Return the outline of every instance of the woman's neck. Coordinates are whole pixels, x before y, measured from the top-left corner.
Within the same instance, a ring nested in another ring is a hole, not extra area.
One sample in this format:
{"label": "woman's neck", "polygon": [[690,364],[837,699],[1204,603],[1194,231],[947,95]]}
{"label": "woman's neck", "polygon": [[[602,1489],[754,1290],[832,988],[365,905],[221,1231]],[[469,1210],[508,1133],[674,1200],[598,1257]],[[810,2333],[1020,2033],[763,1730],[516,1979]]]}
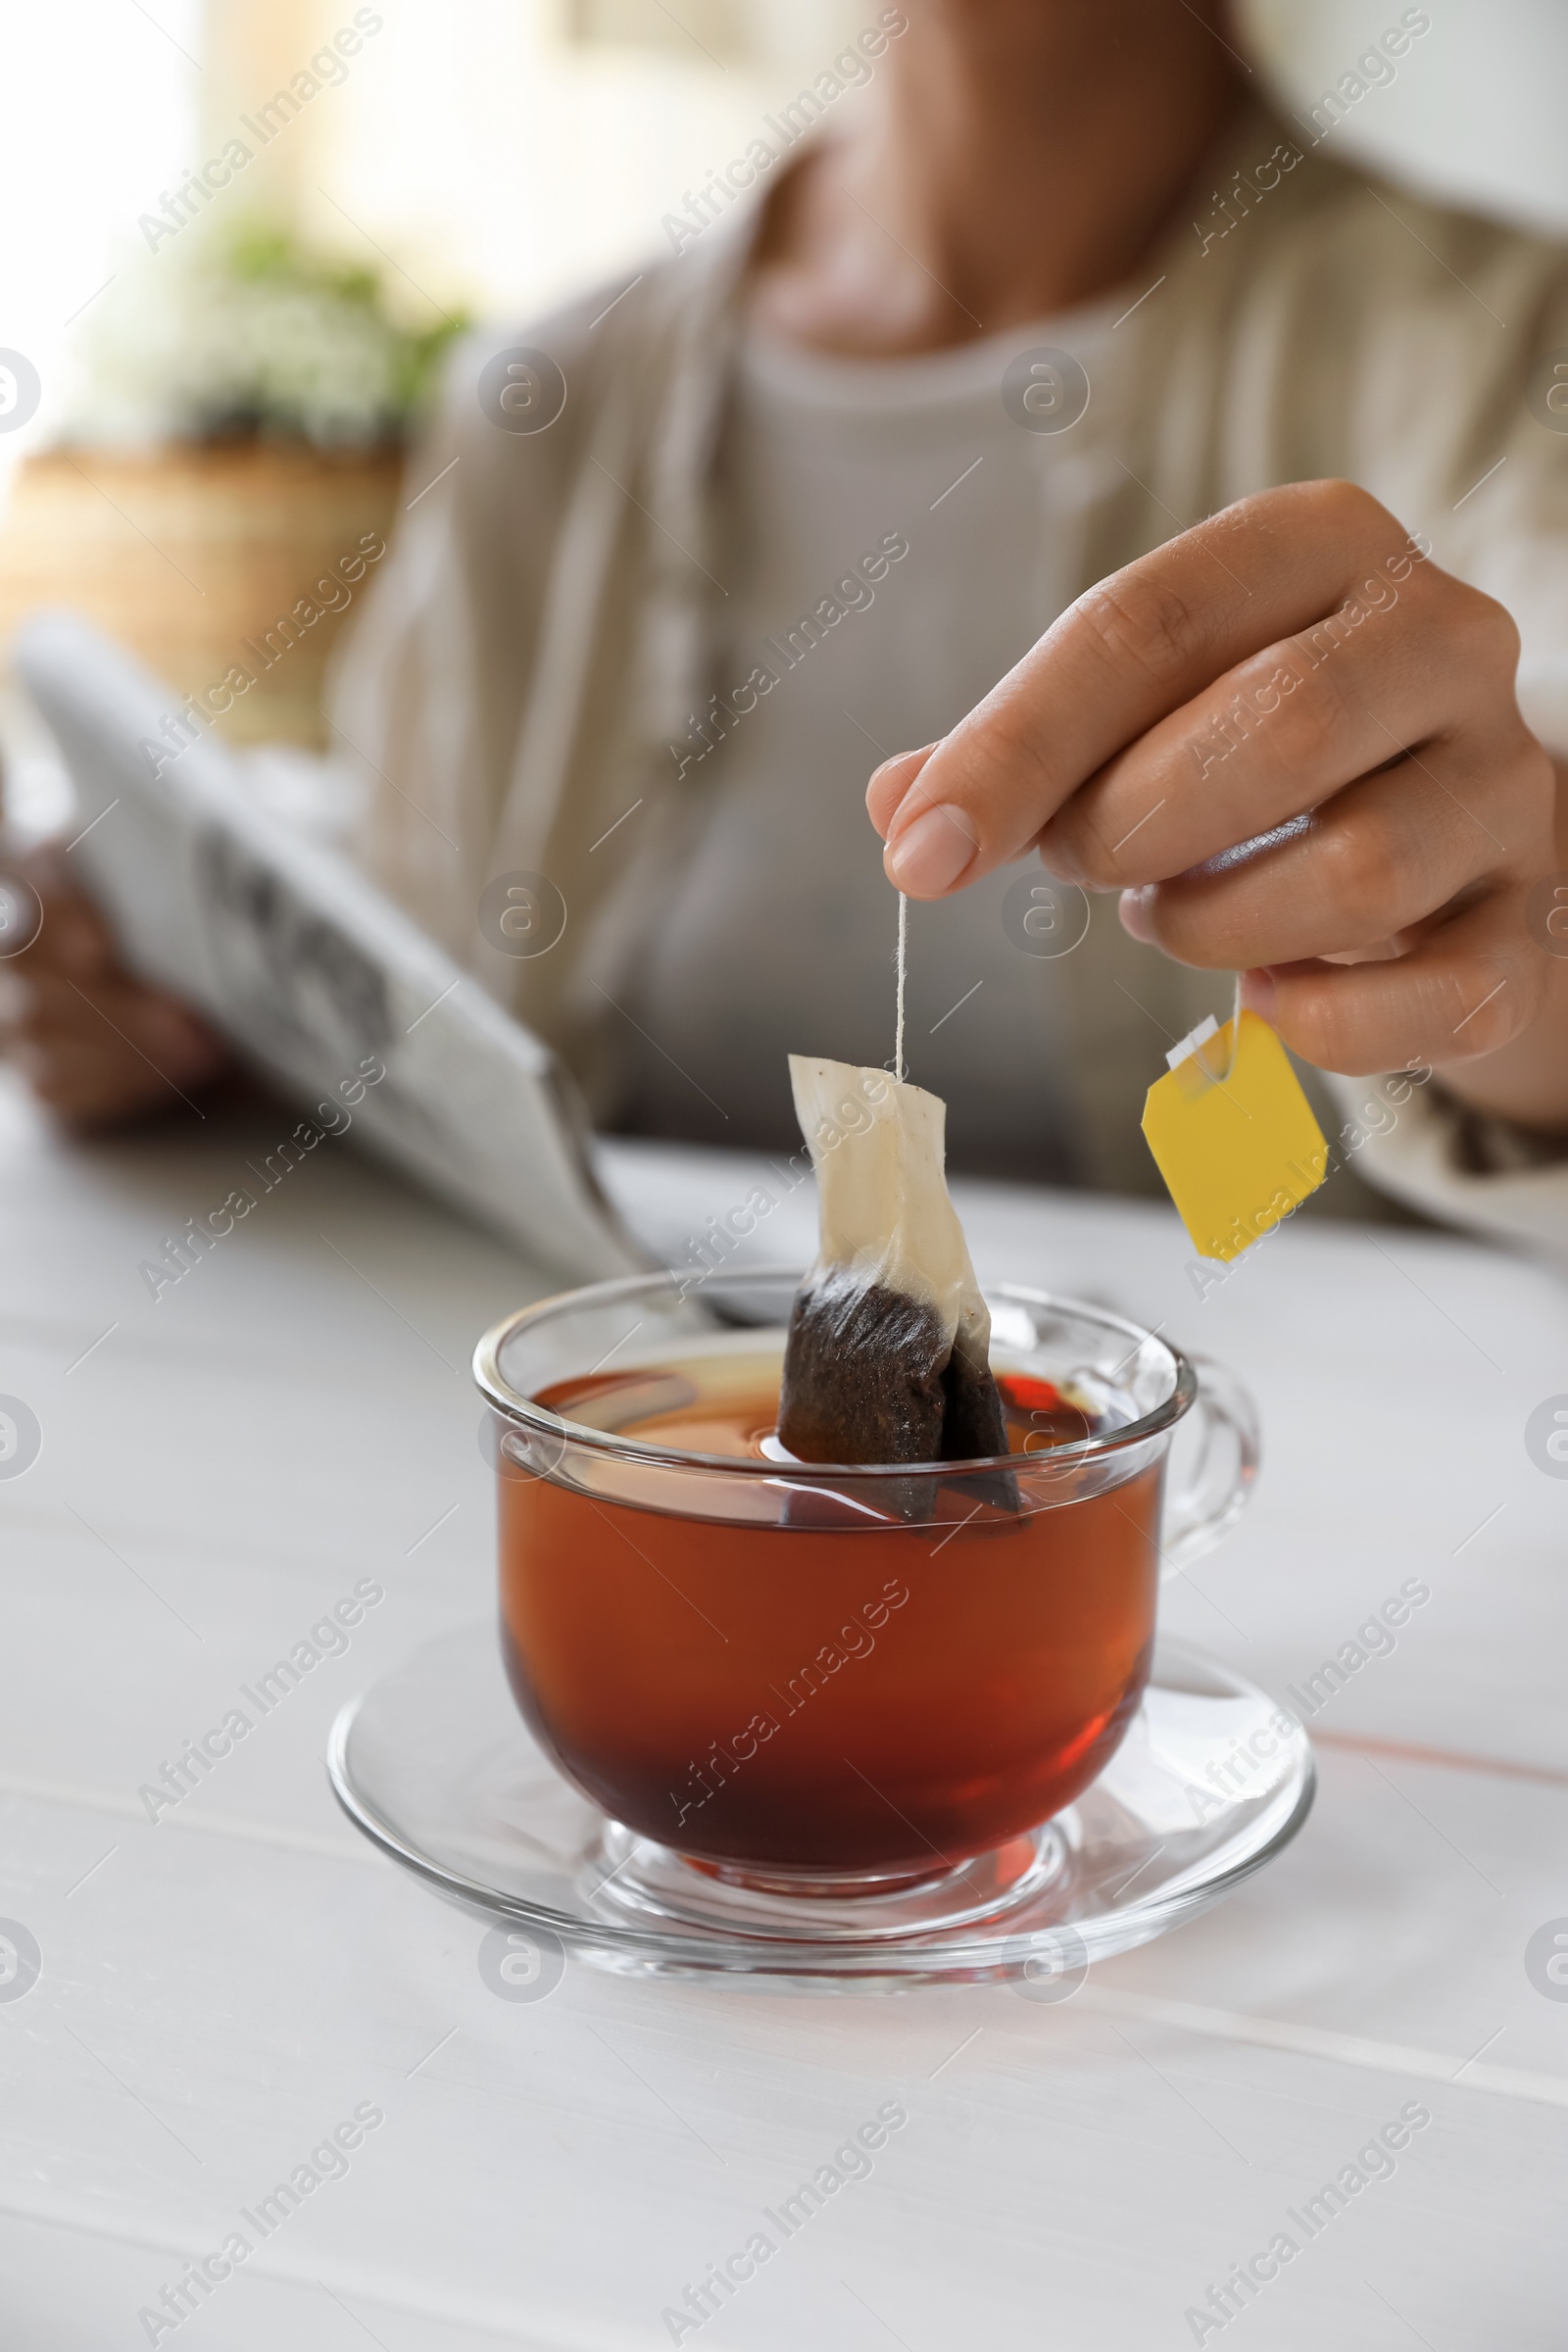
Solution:
{"label": "woman's neck", "polygon": [[1165,227],[1212,143],[1243,98],[1247,72],[1227,43],[1218,8],[1148,0],[906,0],[910,28],[893,40],[855,130],[813,152],[774,192],[753,266],[752,316],[779,338],[852,356],[892,357],[943,348],[1045,317],[1126,282]]}

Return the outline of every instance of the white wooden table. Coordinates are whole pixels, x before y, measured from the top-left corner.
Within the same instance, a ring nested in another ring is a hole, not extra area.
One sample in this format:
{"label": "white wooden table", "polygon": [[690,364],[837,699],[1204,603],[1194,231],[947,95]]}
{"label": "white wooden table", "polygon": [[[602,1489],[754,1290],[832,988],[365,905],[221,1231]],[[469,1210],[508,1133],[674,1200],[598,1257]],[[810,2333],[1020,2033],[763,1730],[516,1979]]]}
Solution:
{"label": "white wooden table", "polygon": [[[1256,1505],[1226,1548],[1166,1593],[1166,1622],[1276,1691],[1300,1684],[1412,1577],[1432,1596],[1316,1715],[1323,1790],[1300,1840],[1233,1900],[1047,2007],[998,1987],[829,2001],[616,1981],[576,1962],[545,2001],[495,1998],[475,1964],[482,1930],[379,1859],[335,1811],[320,1765],[326,1726],[346,1696],[431,1633],[490,1608],[491,1520],[466,1360],[478,1330],[541,1285],[504,1251],[330,1145],[155,1304],[136,1269],[186,1214],[215,1208],[272,1135],[213,1126],[68,1152],[10,1095],[0,1099],[0,1387],[37,1414],[42,1453],[0,1484],[0,1913],[37,1940],[43,1971],[22,1997],[0,1997],[0,2342],[8,2352],[106,2352],[155,2340],[221,2352],[456,2352],[489,2343],[587,2352],[668,2344],[666,2310],[889,2100],[908,2122],[699,2332],[739,2352],[1149,2351],[1223,2337],[1228,2351],[1558,2352],[1567,2338],[1568,2003],[1525,1964],[1532,1936],[1568,1913],[1568,1758],[1563,1693],[1568,1489],[1526,1454],[1526,1417],[1568,1385],[1568,1297],[1529,1264],[1427,1234],[1297,1225],[1200,1303],[1173,1219],[1151,1208],[969,1189],[962,1200],[981,1270],[1102,1297],[1235,1365],[1261,1399],[1269,1446]],[[386,1596],[190,1793],[150,1820],[138,1792],[365,1578]],[[625,1173],[650,1220],[678,1227],[745,1193],[735,1164],[665,1154]],[[1310,2238],[1289,2219],[1408,2106],[1432,2119]],[[383,2117],[265,2239],[241,2219],[359,2110]],[[237,2229],[255,2250],[175,2327],[137,2316]],[[1185,2316],[1283,2230],[1301,2249],[1220,2328]],[[764,1238],[780,1257],[808,1247],[797,1200]]]}

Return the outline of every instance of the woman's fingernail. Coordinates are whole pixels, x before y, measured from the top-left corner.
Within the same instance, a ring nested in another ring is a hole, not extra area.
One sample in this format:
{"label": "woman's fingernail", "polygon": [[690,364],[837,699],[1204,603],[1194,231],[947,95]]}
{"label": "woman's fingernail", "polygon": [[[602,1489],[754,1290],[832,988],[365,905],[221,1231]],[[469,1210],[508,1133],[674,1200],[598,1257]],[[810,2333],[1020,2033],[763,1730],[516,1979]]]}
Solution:
{"label": "woman's fingernail", "polygon": [[1245,1008],[1250,1009],[1271,1025],[1275,1017],[1277,999],[1276,983],[1268,967],[1255,967],[1243,974],[1242,989],[1242,1001]]}
{"label": "woman's fingernail", "polygon": [[866,805],[874,825],[886,840],[936,744],[932,743],[914,752],[902,753],[882,761],[870,777],[866,790]]}
{"label": "woman's fingernail", "polygon": [[1146,892],[1142,889],[1129,889],[1122,892],[1118,906],[1119,917],[1123,927],[1132,937],[1146,944],[1152,944],[1153,936],[1146,908]]}
{"label": "woman's fingernail", "polygon": [[901,891],[918,897],[936,895],[951,887],[973,860],[978,845],[966,810],[941,803],[927,808],[908,824],[887,851],[885,862],[888,876]]}

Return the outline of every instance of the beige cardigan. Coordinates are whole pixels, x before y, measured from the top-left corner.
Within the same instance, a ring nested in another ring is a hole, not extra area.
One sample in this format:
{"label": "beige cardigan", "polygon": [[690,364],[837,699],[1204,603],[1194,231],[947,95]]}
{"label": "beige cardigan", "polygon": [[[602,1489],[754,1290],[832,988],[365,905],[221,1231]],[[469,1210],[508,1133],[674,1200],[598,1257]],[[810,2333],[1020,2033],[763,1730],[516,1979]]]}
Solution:
{"label": "beige cardigan", "polygon": [[[615,1070],[606,1008],[658,908],[663,861],[677,858],[696,807],[669,752],[719,680],[710,674],[724,518],[711,487],[739,321],[738,290],[760,210],[755,205],[647,270],[608,313],[614,285],[524,329],[465,348],[451,373],[439,421],[410,469],[402,530],[338,668],[333,718],[367,768],[371,794],[358,851],[380,883],[492,991],[562,1050],[598,1111],[613,1102]],[[1161,281],[1123,322],[1054,471],[1054,526],[1072,550],[1073,595],[1235,498],[1295,479],[1348,476],[1432,539],[1435,560],[1506,602],[1524,632],[1520,699],[1545,741],[1568,755],[1568,439],[1537,419],[1526,394],[1544,356],[1568,345],[1568,258],[1560,247],[1367,182],[1258,111],[1229,134],[1213,208],[1175,229],[1127,299]],[[1156,1038],[1124,990],[1174,1036],[1224,1003],[1224,976],[1187,971],[1127,938],[1115,920],[1097,919],[1070,968],[1076,1110],[1093,1181],[1122,1191],[1158,1189],[1138,1126],[1145,1088],[1163,1066]],[[1354,1153],[1354,1167],[1421,1208],[1568,1252],[1568,1167],[1467,1172],[1459,1115],[1428,1086]],[[487,878],[518,868],[548,874],[569,909],[561,945],[535,961],[504,957],[480,938],[475,910]],[[532,436],[499,430],[480,409],[475,380],[487,357],[515,343],[547,351],[564,372],[568,400],[556,423]],[[589,848],[639,796],[654,819]],[[1339,1125],[1372,1082],[1335,1080]],[[1352,1181],[1325,1191],[1353,1205]]]}

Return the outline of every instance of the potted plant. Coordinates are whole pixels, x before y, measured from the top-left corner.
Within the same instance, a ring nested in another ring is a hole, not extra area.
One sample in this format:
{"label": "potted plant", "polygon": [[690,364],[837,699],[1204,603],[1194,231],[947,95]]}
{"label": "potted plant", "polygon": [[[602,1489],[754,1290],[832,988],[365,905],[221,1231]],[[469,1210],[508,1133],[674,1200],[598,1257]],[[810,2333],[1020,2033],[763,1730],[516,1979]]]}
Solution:
{"label": "potted plant", "polygon": [[181,693],[203,697],[235,669],[249,678],[215,723],[232,739],[322,744],[321,681],[333,640],[386,547],[397,503],[403,447],[426,401],[448,343],[466,321],[444,311],[414,321],[397,314],[378,272],[311,252],[287,231],[253,224],[221,239],[208,236],[122,275],[95,310],[80,348],[80,379],[62,439],[20,467],[0,536],[0,643],[25,612],[41,605],[71,605],[120,639]]}

